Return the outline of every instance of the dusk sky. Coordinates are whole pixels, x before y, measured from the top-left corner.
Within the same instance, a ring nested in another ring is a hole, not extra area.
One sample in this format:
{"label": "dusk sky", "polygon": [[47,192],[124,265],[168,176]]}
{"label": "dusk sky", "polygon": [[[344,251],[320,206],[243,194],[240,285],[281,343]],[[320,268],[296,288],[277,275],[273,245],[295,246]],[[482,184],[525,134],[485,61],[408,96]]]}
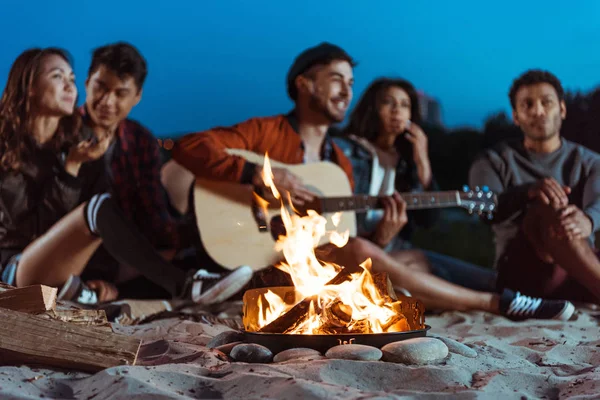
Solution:
{"label": "dusk sky", "polygon": [[265,116],[289,111],[292,105],[285,93],[285,75],[294,57],[304,49],[326,40],[344,47],[360,64],[355,70],[355,101],[373,78],[386,75],[404,77],[441,102],[444,122],[451,127],[468,125],[479,127],[488,115],[499,110],[509,110],[507,92],[513,78],[528,68],[544,68],[556,73],[567,89],[588,90],[600,85],[600,2],[590,0],[573,2],[555,1],[510,1],[489,3],[478,1],[306,1],[285,3],[278,1],[83,1],[6,1],[2,3],[0,82],[3,88],[11,64],[21,51],[32,46],[57,46],[65,48],[73,54],[81,103],[84,97],[83,86],[93,47],[120,40],[128,41],[139,48],[148,61],[149,73],[142,101],[131,114],[161,138],[238,122],[253,116]]}

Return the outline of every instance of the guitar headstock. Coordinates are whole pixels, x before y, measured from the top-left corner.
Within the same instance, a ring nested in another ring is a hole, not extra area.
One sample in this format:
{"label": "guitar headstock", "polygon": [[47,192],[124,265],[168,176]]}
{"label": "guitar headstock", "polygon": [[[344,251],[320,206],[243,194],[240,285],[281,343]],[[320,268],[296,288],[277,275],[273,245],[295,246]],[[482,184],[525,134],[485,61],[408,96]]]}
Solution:
{"label": "guitar headstock", "polygon": [[464,208],[471,214],[476,213],[481,216],[485,215],[488,219],[492,219],[494,211],[496,207],[496,197],[492,191],[487,186],[479,187],[472,189],[465,185],[462,192],[459,192],[460,202],[460,207]]}

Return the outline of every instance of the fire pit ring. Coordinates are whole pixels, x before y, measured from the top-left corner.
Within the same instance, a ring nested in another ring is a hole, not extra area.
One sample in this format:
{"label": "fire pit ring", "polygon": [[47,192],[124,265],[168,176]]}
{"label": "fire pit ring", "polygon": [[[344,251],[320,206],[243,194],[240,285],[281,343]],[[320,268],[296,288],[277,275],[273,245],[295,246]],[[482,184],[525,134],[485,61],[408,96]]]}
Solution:
{"label": "fire pit ring", "polygon": [[380,348],[389,343],[420,337],[425,337],[428,331],[431,327],[425,324],[425,328],[400,332],[385,333],[351,334],[284,334],[278,333],[244,332],[245,338],[245,342],[250,343],[258,344],[268,348],[275,354],[287,349],[294,348],[311,348],[323,353],[334,346],[348,344],[358,344],[367,345]]}

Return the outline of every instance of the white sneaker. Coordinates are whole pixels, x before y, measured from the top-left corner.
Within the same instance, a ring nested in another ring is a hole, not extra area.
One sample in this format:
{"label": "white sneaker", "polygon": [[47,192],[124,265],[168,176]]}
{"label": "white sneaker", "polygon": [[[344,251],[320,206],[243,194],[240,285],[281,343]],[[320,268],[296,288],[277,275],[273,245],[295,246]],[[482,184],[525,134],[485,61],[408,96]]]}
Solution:
{"label": "white sneaker", "polygon": [[193,276],[191,295],[192,299],[195,303],[208,305],[223,302],[237,293],[251,280],[253,273],[251,267],[244,265],[228,273],[212,273],[202,269],[198,270]]}

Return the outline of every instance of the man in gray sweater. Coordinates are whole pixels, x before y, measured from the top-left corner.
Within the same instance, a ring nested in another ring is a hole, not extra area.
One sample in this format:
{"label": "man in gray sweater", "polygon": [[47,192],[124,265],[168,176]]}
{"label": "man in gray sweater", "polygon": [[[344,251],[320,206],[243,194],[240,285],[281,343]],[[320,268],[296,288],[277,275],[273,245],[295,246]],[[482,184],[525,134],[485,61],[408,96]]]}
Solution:
{"label": "man in gray sweater", "polygon": [[563,89],[559,80],[547,71],[529,70],[514,81],[509,93],[514,122],[524,133],[523,139],[501,143],[478,157],[471,167],[469,181],[472,186],[487,186],[498,195],[498,207],[492,221],[496,244],[496,265],[499,273],[498,282],[501,287],[511,287],[528,295],[600,303],[600,262],[594,250],[594,234],[600,227],[600,155],[561,137],[560,128],[566,114]]}

